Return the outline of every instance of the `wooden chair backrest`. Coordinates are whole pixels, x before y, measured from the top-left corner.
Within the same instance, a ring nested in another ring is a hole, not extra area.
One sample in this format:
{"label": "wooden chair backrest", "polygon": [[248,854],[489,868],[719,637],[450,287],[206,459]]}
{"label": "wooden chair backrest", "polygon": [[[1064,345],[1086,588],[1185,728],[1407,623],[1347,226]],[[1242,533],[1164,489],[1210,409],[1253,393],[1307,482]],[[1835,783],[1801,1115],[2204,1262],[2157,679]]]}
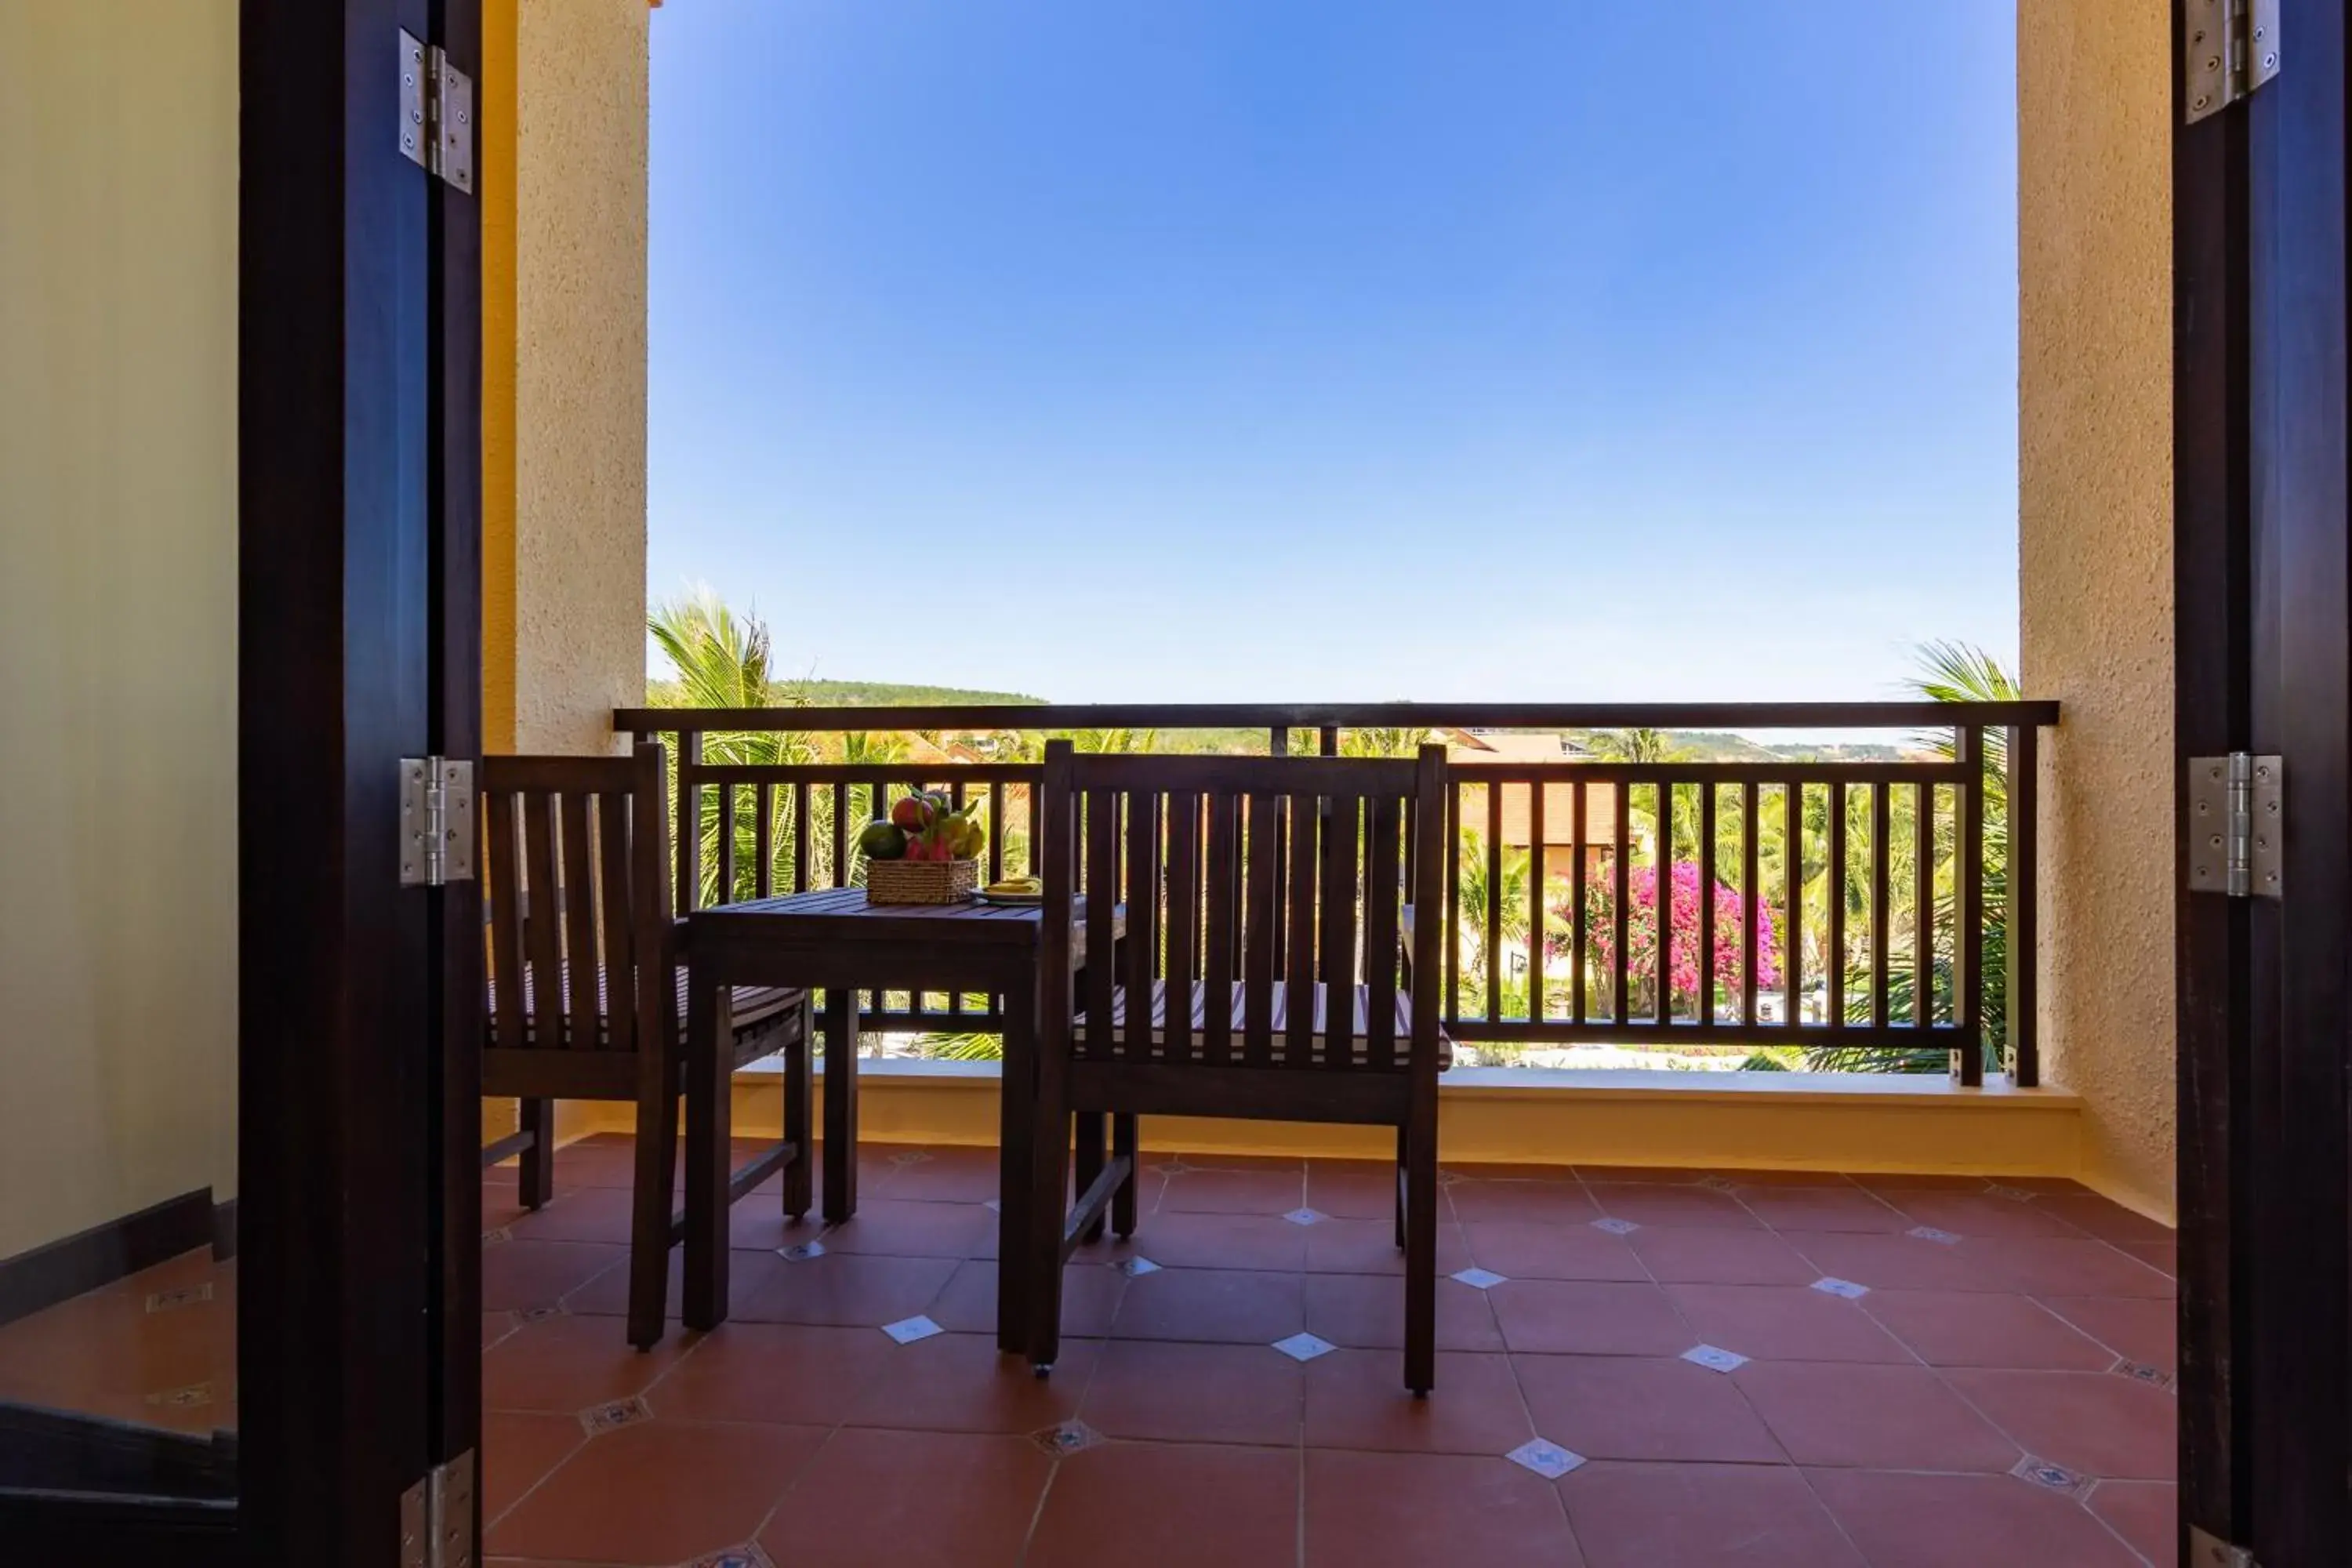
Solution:
{"label": "wooden chair backrest", "polygon": [[479,798],[491,984],[490,1048],[634,1051],[649,1043],[658,1047],[676,1033],[675,944],[670,910],[665,756],[660,745],[646,742],[625,758],[486,756]]}
{"label": "wooden chair backrest", "polygon": [[[1412,995],[1410,1027],[1398,1037],[1401,907],[1410,887],[1442,887],[1446,778],[1444,748],[1427,745],[1416,759],[1309,759],[1077,754],[1062,741],[1048,744],[1041,805],[1044,956],[1047,975],[1067,975],[1076,891],[1085,889],[1085,981],[1072,1008],[1047,1002],[1042,1024],[1048,1049],[1062,1042],[1076,1059],[1377,1072],[1438,1070],[1439,995],[1427,984]],[[1438,921],[1415,922],[1413,973],[1438,974]],[[1150,997],[1154,979],[1166,980],[1165,1040],[1154,1045]],[[1124,953],[1111,963],[1116,902],[1128,908]],[[1189,1004],[1197,981],[1207,995],[1196,1030]],[[1328,986],[1320,1036],[1312,1001],[1318,981]],[[1122,989],[1129,1001],[1116,1026],[1113,1002]],[[1370,989],[1361,1016],[1354,1010],[1356,984]],[[1238,1005],[1218,1005],[1238,985]]]}

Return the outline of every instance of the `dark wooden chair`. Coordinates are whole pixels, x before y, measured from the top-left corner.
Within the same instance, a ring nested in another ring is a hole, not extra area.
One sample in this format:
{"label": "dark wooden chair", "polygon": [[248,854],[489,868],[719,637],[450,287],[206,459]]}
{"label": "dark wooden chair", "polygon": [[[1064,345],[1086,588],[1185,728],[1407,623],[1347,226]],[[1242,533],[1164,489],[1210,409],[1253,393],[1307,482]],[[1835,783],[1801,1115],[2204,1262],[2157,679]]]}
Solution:
{"label": "dark wooden chair", "polygon": [[[1438,1077],[1446,1053],[1434,990],[1409,994],[1400,983],[1400,911],[1406,886],[1441,887],[1447,765],[1442,747],[1424,747],[1417,760],[1077,755],[1059,741],[1047,747],[1041,805],[1041,867],[1045,886],[1041,1014],[1026,1257],[1003,1265],[1028,1269],[1029,1357],[1042,1372],[1058,1357],[1061,1273],[1071,1253],[1108,1220],[1123,1236],[1135,1229],[1136,1118],[1139,1113],[1370,1124],[1398,1131],[1399,1240],[1406,1254],[1404,1384],[1423,1394],[1433,1382]],[[1087,951],[1112,952],[1110,889],[1123,887],[1129,923],[1118,963],[1073,972],[1071,904],[1080,881],[1087,891]],[[1439,973],[1439,921],[1420,921],[1411,952],[1417,973]],[[1077,1198],[1067,1202],[1076,1125]],[[1104,1115],[1111,1117],[1111,1149],[1100,1142]]]}
{"label": "dark wooden chair", "polygon": [[[486,756],[479,794],[490,954],[483,1093],[521,1100],[520,1131],[484,1148],[485,1165],[520,1154],[520,1201],[535,1209],[553,1196],[555,1101],[575,1100],[635,1102],[637,1124],[627,1338],[646,1349],[664,1334],[668,1253],[685,1228],[673,1205],[677,1182],[677,1101],[684,1085],[685,979],[671,907],[665,755],[657,744],[640,744],[628,758]],[[784,1212],[797,1218],[812,1206],[810,1005],[803,991],[743,987],[732,996],[732,1051],[736,1067],[781,1052],[785,1056],[784,1139],[731,1177],[730,1205],[782,1168]]]}

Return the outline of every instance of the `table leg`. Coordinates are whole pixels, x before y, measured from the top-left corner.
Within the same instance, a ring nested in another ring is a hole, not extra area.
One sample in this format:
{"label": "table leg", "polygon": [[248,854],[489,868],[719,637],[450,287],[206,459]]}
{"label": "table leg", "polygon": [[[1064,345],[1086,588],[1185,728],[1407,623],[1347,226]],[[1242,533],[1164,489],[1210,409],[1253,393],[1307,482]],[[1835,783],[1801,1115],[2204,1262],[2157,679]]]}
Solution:
{"label": "table leg", "polygon": [[706,982],[690,968],[686,1071],[685,1252],[682,1321],[689,1330],[709,1331],[725,1320],[730,1285],[728,1199],[731,1165],[730,1060],[720,1042],[731,1037],[731,989]]}
{"label": "table leg", "polygon": [[1001,1352],[1021,1354],[1028,1350],[1026,1215],[1031,1205],[1032,1137],[1038,1019],[1037,980],[1034,973],[1005,991],[1004,1052],[1001,1082],[998,1342]]}
{"label": "table leg", "polygon": [[854,1216],[856,1207],[858,1117],[858,992],[835,988],[824,992],[823,1014],[824,1058],[824,1184],[822,1214],[827,1223],[841,1223]]}

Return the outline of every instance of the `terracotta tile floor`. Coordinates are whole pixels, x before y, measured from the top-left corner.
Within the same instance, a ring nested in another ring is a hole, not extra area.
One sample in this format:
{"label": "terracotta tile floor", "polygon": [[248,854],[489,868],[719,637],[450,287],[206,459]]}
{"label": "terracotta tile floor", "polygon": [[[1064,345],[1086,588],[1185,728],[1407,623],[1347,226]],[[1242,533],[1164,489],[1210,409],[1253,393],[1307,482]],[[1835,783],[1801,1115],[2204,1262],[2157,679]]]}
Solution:
{"label": "terracotta tile floor", "polygon": [[[1503,1278],[1441,1283],[1438,1391],[1418,1403],[1399,1387],[1402,1298],[1382,1166],[1150,1155],[1138,1236],[1082,1252],[1066,1279],[1066,1353],[1049,1381],[993,1349],[992,1151],[861,1149],[861,1215],[841,1228],[784,1222],[768,1189],[735,1211],[734,1321],[639,1356],[621,1338],[626,1142],[599,1138],[559,1158],[559,1198],[537,1215],[515,1209],[510,1171],[488,1178],[485,1479],[490,1564],[1055,1565],[1118,1559],[1161,1568],[1385,1568],[1385,1564],[1637,1568],[2171,1564],[2174,1361],[2168,1232],[2065,1184],[1527,1167],[1449,1171],[1442,1200],[1441,1268]],[[944,1331],[901,1346],[880,1325],[918,1315]],[[1304,1331],[1332,1346],[1301,1363],[1270,1347]],[[787,1263],[777,1249],[824,1237],[823,1256]]]}
{"label": "terracotta tile floor", "polygon": [[0,1401],[83,1413],[195,1435],[237,1426],[236,1349],[236,1267],[234,1261],[216,1262],[205,1248],[177,1257],[89,1293],[0,1326]]}

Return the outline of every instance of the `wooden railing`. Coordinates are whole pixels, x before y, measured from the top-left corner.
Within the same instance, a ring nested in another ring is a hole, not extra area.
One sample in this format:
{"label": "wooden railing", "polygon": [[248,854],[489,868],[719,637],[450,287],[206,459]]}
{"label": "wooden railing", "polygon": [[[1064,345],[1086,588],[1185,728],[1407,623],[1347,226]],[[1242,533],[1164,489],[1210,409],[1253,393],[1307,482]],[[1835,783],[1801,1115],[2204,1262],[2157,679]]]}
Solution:
{"label": "wooden railing", "polygon": [[[619,710],[614,728],[671,746],[680,801],[677,907],[853,883],[862,873],[853,837],[897,795],[922,787],[986,803],[989,876],[1027,868],[1034,833],[1035,749],[1048,731],[1113,735],[1131,749],[1159,749],[1189,731],[1252,731],[1270,753],[1408,748],[1433,731],[1839,730],[1943,742],[1892,761],[1483,761],[1456,754],[1444,887],[1412,890],[1414,915],[1445,920],[1444,1022],[1455,1039],[1495,1047],[1600,1042],[1679,1053],[1796,1046],[1812,1066],[1946,1064],[1961,1083],[1981,1083],[1988,1062],[2021,1087],[2036,1084],[2035,782],[2039,731],[2058,719],[2053,702],[1867,704],[1538,705],[1124,705]],[[874,995],[864,999],[865,1026],[884,1031],[986,1032],[1002,1022],[996,999],[973,995]],[[985,760],[858,760],[851,739],[893,733],[981,752]]]}

